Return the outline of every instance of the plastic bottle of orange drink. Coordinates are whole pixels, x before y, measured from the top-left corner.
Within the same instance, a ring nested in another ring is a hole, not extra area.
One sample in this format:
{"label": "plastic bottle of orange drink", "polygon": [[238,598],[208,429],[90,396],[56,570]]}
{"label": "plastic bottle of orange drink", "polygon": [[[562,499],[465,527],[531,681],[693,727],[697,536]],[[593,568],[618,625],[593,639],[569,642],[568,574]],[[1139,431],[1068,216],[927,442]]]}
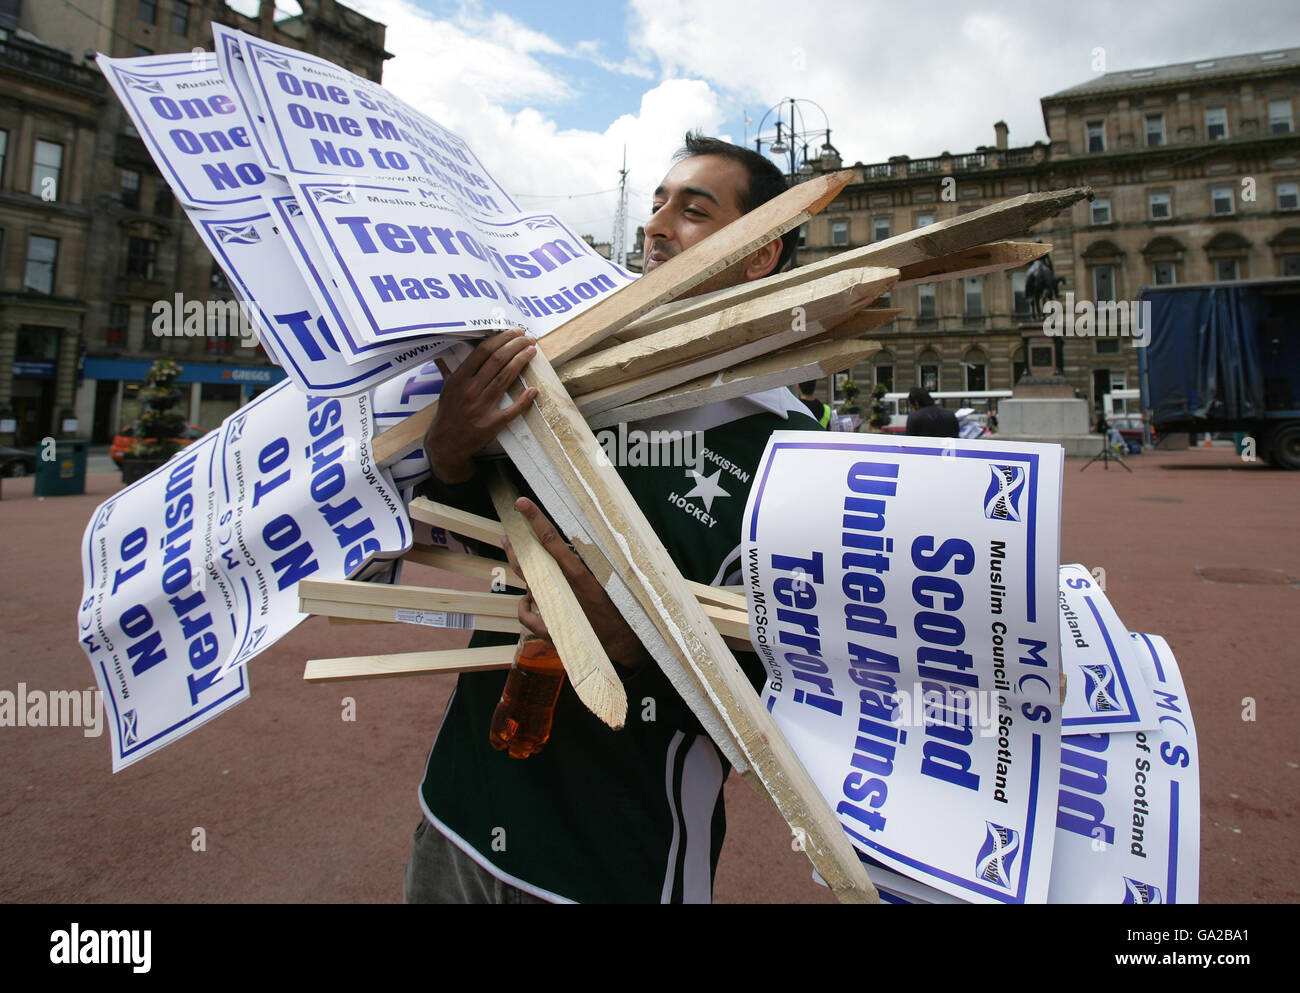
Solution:
{"label": "plastic bottle of orange drink", "polygon": [[554,710],[565,676],[561,661],[551,642],[527,634],[521,639],[491,723],[490,742],[496,750],[507,750],[512,758],[526,758],[540,751],[550,737]]}

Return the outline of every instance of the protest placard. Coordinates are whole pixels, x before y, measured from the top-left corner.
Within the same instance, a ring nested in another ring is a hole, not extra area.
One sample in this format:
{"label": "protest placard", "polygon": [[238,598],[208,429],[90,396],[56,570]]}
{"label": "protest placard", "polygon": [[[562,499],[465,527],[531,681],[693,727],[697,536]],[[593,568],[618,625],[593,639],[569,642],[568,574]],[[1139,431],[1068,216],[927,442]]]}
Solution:
{"label": "protest placard", "polygon": [[202,52],[182,55],[154,55],[121,60],[97,55],[99,66],[122,103],[160,170],[183,205],[202,208],[256,202],[269,177],[253,153],[250,121],[241,103],[222,75],[214,55]]}
{"label": "protest placard", "polygon": [[211,25],[218,66],[225,80],[232,88],[252,125],[252,134],[258,158],[267,171],[278,174],[284,171],[271,146],[268,123],[259,103],[247,69],[245,58],[239,44],[240,32],[213,21]]}
{"label": "protest placard", "polygon": [[1141,674],[1132,640],[1098,583],[1083,565],[1073,564],[1060,566],[1059,602],[1062,667],[1067,679],[1067,691],[1062,710],[1062,733],[1077,734],[1151,729],[1157,726],[1154,698]]}
{"label": "protest placard", "polygon": [[393,487],[371,463],[369,397],[308,397],[286,381],[268,390],[150,475],[113,496],[96,510],[83,538],[83,593],[78,615],[79,637],[117,721],[112,750],[115,771],[161,748],[247,697],[249,680],[239,668],[306,618],[298,611],[297,582],[304,577],[347,579],[373,560],[397,557],[410,547],[411,528]]}
{"label": "protest placard", "polygon": [[441,347],[438,343],[407,343],[405,348],[370,349],[369,355],[351,353],[346,329],[333,314],[322,310],[302,278],[283,233],[282,221],[258,204],[187,212],[202,240],[218,262],[252,322],[260,340],[272,343],[275,356],[300,391],[324,395],[349,395],[368,390],[409,366],[422,364]]}
{"label": "protest placard", "polygon": [[842,435],[823,439],[796,432],[777,432],[769,442],[746,507],[743,553],[753,644],[768,671],[763,700],[859,850],[896,871],[965,900],[980,902],[1042,902],[1048,893],[1059,748],[1059,632],[1056,602],[1062,457],[1059,446]]}
{"label": "protest placard", "polygon": [[[431,360],[424,363],[417,369],[391,379],[373,390],[372,403],[377,434],[427,406],[440,396],[443,380],[436,363]],[[421,445],[387,468],[396,485],[403,489],[414,486],[428,478],[431,471],[425,449]]]}
{"label": "protest placard", "polygon": [[1165,640],[1157,635],[1135,634],[1130,637],[1141,661],[1140,671],[1157,698],[1158,726],[1155,730],[1064,736],[1062,742],[1056,841],[1049,902],[1152,903],[1195,903],[1198,897],[1200,812],[1199,759],[1195,729],[1179,667]]}
{"label": "protest placard", "polygon": [[213,24],[219,49],[230,36],[235,39],[256,105],[266,122],[269,161],[278,163],[286,175],[373,176],[438,184],[465,210],[484,216],[516,214],[517,206],[462,139],[372,81],[359,77],[324,59]]}
{"label": "protest placard", "polygon": [[462,212],[444,190],[436,185],[292,178],[291,185],[341,301],[347,306],[353,331],[361,341],[378,342],[431,335],[480,335],[488,329],[521,326],[540,336],[635,279],[632,274],[603,258],[552,214],[516,214],[496,220],[479,219]]}

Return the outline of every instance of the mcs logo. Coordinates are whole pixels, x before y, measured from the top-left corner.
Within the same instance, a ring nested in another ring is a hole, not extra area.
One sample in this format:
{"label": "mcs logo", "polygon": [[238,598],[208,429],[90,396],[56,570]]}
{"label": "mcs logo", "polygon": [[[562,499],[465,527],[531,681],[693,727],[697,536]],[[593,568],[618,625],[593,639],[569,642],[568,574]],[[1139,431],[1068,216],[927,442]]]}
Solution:
{"label": "mcs logo", "polygon": [[1023,520],[1019,504],[1025,488],[1026,476],[1025,468],[1018,466],[994,465],[989,467],[991,471],[991,480],[984,497],[984,510],[986,518],[1017,522]]}
{"label": "mcs logo", "polygon": [[1123,904],[1159,904],[1163,902],[1160,889],[1150,884],[1139,881],[1123,876],[1126,889],[1125,895],[1122,901]]}
{"label": "mcs logo", "polygon": [[1115,711],[1121,709],[1116,698],[1115,675],[1110,666],[1103,664],[1091,664],[1080,667],[1083,672],[1085,681],[1085,694],[1088,706],[1093,712],[1100,713]]}
{"label": "mcs logo", "polygon": [[977,856],[976,873],[978,877],[994,885],[1010,889],[1012,868],[1020,845],[1019,831],[986,821],[987,837]]}

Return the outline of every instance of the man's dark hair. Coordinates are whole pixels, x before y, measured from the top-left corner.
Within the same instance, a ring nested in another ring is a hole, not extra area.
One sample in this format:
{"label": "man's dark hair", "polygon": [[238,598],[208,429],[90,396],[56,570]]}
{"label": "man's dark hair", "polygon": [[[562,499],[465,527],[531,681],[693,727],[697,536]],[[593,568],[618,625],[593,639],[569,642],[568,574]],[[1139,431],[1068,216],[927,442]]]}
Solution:
{"label": "man's dark hair", "polygon": [[[777,166],[768,159],[752,150],[695,132],[688,131],[685,136],[685,144],[674,156],[675,161],[694,156],[713,155],[737,161],[745,167],[749,178],[748,188],[739,192],[741,213],[747,213],[785,192],[787,185],[785,177]],[[773,273],[783,271],[793,261],[798,237],[798,229],[794,228],[781,237],[782,249]]]}
{"label": "man's dark hair", "polygon": [[801,394],[806,395],[812,395],[816,386],[816,380],[799,383]]}
{"label": "man's dark hair", "polygon": [[927,389],[920,387],[914,387],[909,392],[908,397],[909,403],[914,403],[919,408],[931,405],[935,402]]}

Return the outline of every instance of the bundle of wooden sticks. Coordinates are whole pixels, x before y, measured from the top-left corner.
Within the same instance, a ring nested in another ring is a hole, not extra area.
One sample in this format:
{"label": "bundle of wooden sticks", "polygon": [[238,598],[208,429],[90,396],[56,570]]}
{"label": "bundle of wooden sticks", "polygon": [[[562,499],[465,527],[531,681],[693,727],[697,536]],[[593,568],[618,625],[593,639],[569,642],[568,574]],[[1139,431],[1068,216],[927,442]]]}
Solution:
{"label": "bundle of wooden sticks", "polygon": [[[1029,194],[782,274],[693,298],[682,295],[826,207],[853,176],[843,171],[798,184],[541,338],[536,355],[506,402],[531,385],[540,391],[532,407],[500,436],[501,445],[700,721],[740,773],[770,796],[793,829],[803,832],[812,863],[841,900],[875,902],[875,891],[828,806],[761,704],[727,646],[748,644],[744,596],[686,583],[609,463],[591,429],[651,417],[830,374],[867,359],[881,346],[860,338],[899,313],[870,305],[895,288],[1017,268],[1050,251],[1050,245],[1005,241],[1088,196],[1088,188]],[[621,682],[554,561],[513,506],[517,493],[502,473],[490,481],[500,524],[416,500],[408,508],[413,519],[495,544],[508,535],[579,699],[611,727],[622,727],[627,705]],[[339,582],[303,582],[299,587],[303,611],[356,620],[399,620],[402,611],[473,615],[477,627],[516,631],[515,605],[502,595]],[[335,679],[500,667],[510,661],[503,648],[310,661],[306,679]],[[390,464],[421,444],[436,411],[432,405],[374,439],[378,464]],[[416,548],[409,559],[479,576],[501,563]]]}

